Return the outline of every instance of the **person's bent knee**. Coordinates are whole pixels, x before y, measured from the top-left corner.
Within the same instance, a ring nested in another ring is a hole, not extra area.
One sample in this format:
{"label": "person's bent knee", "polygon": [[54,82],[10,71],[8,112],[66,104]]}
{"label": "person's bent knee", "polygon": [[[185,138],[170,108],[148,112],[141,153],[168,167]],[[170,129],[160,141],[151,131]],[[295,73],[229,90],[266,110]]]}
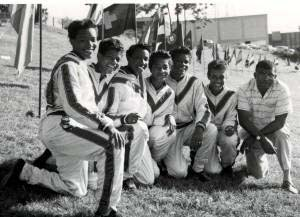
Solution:
{"label": "person's bent knee", "polygon": [[249,175],[253,176],[255,179],[260,179],[265,177],[268,171],[269,170],[262,171],[264,170],[248,170]]}
{"label": "person's bent knee", "polygon": [[204,171],[210,174],[220,174],[222,170],[222,167],[219,162],[217,163],[213,164],[215,165],[205,166]]}
{"label": "person's bent knee", "polygon": [[169,175],[173,177],[178,179],[183,178],[185,178],[187,175],[187,169],[182,169],[184,168],[180,169],[173,169],[167,168],[168,172]]}
{"label": "person's bent knee", "polygon": [[71,188],[73,189],[69,189],[68,192],[73,196],[78,197],[82,197],[86,195],[87,194],[87,190],[85,191],[81,190],[83,189],[77,188],[78,189],[74,188]]}
{"label": "person's bent knee", "polygon": [[82,197],[86,195],[87,193],[87,186],[81,186],[78,184],[72,182],[66,181],[65,182],[67,189],[66,191],[72,195],[76,197]]}
{"label": "person's bent knee", "polygon": [[218,131],[217,127],[213,124],[208,124],[206,130],[205,129],[204,133],[208,133],[209,136],[217,136],[218,132]]}
{"label": "person's bent knee", "polygon": [[237,134],[233,134],[232,136],[228,136],[223,133],[220,136],[219,140],[218,138],[218,143],[221,147],[221,148],[225,147],[224,148],[228,147],[229,148],[235,148],[235,150],[238,142],[238,138]]}
{"label": "person's bent knee", "polygon": [[146,186],[153,185],[155,180],[155,174],[153,174],[153,175],[145,177],[142,177],[135,175],[135,179],[138,183]]}

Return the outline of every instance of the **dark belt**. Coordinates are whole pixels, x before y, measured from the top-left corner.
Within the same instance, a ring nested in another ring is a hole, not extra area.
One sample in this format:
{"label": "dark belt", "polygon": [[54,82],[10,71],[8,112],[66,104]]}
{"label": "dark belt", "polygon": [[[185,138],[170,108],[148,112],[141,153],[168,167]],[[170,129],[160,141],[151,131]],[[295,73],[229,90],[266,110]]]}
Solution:
{"label": "dark belt", "polygon": [[181,129],[188,126],[194,122],[192,121],[185,123],[177,123],[176,128],[177,129]]}
{"label": "dark belt", "polygon": [[58,115],[64,116],[68,115],[64,112],[66,111],[57,111],[47,114],[47,116]]}

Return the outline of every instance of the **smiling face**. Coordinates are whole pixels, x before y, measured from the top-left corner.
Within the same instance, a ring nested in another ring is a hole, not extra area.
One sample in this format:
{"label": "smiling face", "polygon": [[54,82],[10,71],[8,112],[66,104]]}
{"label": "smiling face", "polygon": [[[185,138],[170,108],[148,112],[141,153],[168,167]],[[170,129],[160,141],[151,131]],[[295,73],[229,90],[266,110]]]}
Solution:
{"label": "smiling face", "polygon": [[178,81],[179,80],[184,77],[185,73],[188,69],[190,62],[190,56],[186,54],[176,54],[178,55],[174,56],[172,60],[173,62],[172,70],[171,70],[170,74],[172,78]]}
{"label": "smiling face", "polygon": [[149,59],[150,54],[148,50],[139,48],[137,48],[132,54],[131,56],[127,56],[128,66],[136,73],[141,73],[146,69],[148,65]]}
{"label": "smiling face", "polygon": [[97,66],[98,66],[100,71],[105,74],[109,74],[118,69],[120,60],[121,60],[123,52],[112,49],[105,52],[105,54],[98,53],[97,60],[98,58],[98,62]]}
{"label": "smiling face", "polygon": [[152,66],[150,70],[152,75],[151,76],[157,81],[164,82],[169,74],[170,72],[170,67],[169,63],[170,59],[164,59],[160,58],[162,59],[156,59]]}
{"label": "smiling face", "polygon": [[217,94],[221,92],[222,91],[224,87],[225,77],[225,73],[226,69],[212,69],[208,75],[208,78],[210,82],[209,84],[209,88],[213,94]]}
{"label": "smiling face", "polygon": [[79,30],[75,38],[71,39],[70,40],[72,46],[74,51],[80,55],[83,59],[87,59],[91,58],[97,46],[97,33],[96,28],[89,28],[87,29],[83,29]]}

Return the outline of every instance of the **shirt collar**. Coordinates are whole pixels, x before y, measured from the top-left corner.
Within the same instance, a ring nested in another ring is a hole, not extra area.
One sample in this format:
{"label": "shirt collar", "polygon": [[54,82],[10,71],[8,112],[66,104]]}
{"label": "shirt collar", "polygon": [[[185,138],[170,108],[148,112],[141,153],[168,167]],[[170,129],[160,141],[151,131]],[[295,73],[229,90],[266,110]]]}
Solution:
{"label": "shirt collar", "polygon": [[127,73],[127,74],[131,74],[136,76],[137,78],[139,75],[140,74],[136,74],[128,65],[126,66],[121,66],[121,69]]}

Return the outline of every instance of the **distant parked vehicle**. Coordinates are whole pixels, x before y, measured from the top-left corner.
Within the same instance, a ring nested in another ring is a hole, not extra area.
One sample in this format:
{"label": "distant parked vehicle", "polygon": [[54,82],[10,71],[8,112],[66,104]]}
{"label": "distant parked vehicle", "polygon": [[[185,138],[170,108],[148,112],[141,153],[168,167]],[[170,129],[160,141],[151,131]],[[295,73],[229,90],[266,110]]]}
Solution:
{"label": "distant parked vehicle", "polygon": [[203,41],[204,45],[205,46],[209,48],[211,48],[212,47],[214,43],[213,40],[208,39],[204,39]]}
{"label": "distant parked vehicle", "polygon": [[260,49],[264,50],[265,51],[275,52],[276,50],[277,49],[273,47],[273,46],[265,44],[266,45],[260,45]]}
{"label": "distant parked vehicle", "polygon": [[248,45],[250,44],[241,43],[236,46],[236,47],[240,49],[250,49],[252,48]]}
{"label": "distant parked vehicle", "polygon": [[295,49],[288,49],[286,53],[288,55],[293,55],[295,53]]}
{"label": "distant parked vehicle", "polygon": [[276,52],[280,53],[281,54],[287,54],[288,50],[289,50],[288,46],[276,46],[275,49],[276,47]]}
{"label": "distant parked vehicle", "polygon": [[258,46],[254,44],[248,44],[248,48],[249,47],[252,49],[259,49],[259,46]]}

